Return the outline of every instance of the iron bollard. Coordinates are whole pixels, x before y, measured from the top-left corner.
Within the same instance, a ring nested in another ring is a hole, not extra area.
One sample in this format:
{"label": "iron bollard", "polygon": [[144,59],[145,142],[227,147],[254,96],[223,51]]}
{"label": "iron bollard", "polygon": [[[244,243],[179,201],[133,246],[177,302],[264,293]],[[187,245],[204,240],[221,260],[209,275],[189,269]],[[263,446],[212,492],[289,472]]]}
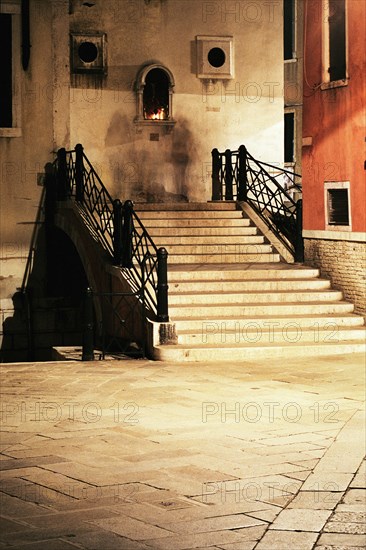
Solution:
{"label": "iron bollard", "polygon": [[238,186],[237,201],[247,201],[247,151],[245,146],[241,145],[239,148],[238,165]]}
{"label": "iron bollard", "polygon": [[302,234],[302,199],[299,199],[296,204],[296,225],[295,246],[294,244],[295,252],[295,262],[301,263],[304,262],[304,240]]}
{"label": "iron bollard", "polygon": [[158,256],[157,280],[158,278],[157,287],[157,320],[160,322],[169,322],[168,307],[168,288],[167,265],[168,251],[163,247],[158,249],[157,258]]}
{"label": "iron bollard", "polygon": [[232,164],[232,154],[231,150],[227,149],[225,152],[225,200],[233,200],[233,186],[232,181],[233,183]]}
{"label": "iron bollard", "polygon": [[212,201],[221,200],[222,196],[221,192],[220,171],[220,165],[221,163],[220,158],[220,154],[217,148],[212,150]]}
{"label": "iron bollard", "polygon": [[94,333],[93,310],[93,291],[89,286],[86,290],[84,301],[83,322],[83,336],[82,357],[82,361],[94,361]]}

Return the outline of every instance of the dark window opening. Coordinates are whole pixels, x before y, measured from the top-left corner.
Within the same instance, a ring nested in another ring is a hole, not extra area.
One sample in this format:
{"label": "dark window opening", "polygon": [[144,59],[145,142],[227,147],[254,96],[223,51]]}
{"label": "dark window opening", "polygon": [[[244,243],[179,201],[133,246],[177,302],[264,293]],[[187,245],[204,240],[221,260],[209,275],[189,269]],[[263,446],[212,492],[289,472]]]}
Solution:
{"label": "dark window opening", "polygon": [[96,59],[98,55],[98,50],[96,46],[96,45],[91,42],[83,42],[79,45],[78,50],[78,54],[81,60],[86,63],[90,63],[96,60]]}
{"label": "dark window opening", "polygon": [[345,0],[329,0],[329,69],[330,81],[334,81],[344,79],[346,78],[346,36],[345,13]]}
{"label": "dark window opening", "polygon": [[284,120],[284,159],[285,163],[291,163],[295,162],[294,139],[294,113],[285,113]]}
{"label": "dark window opening", "polygon": [[340,225],[349,226],[349,214],[348,193],[348,189],[328,189],[328,225]]}
{"label": "dark window opening", "polygon": [[284,36],[283,34],[284,50],[284,60],[293,59],[294,55],[294,27],[295,11],[295,7],[294,0],[284,0],[283,7],[283,15],[284,21],[283,28]]}
{"label": "dark window opening", "polygon": [[211,49],[208,53],[208,60],[211,66],[218,68],[223,66],[225,62],[226,58],[225,53],[221,48],[216,47]]}
{"label": "dark window opening", "polygon": [[169,79],[167,74],[161,69],[156,68],[153,69],[147,74],[143,93],[143,98],[144,118],[152,120],[166,120],[169,116]]}
{"label": "dark window opening", "polygon": [[1,53],[0,58],[0,72],[1,76],[0,81],[0,127],[5,128],[11,128],[13,123],[12,102],[12,16],[9,14],[0,14],[0,49]]}

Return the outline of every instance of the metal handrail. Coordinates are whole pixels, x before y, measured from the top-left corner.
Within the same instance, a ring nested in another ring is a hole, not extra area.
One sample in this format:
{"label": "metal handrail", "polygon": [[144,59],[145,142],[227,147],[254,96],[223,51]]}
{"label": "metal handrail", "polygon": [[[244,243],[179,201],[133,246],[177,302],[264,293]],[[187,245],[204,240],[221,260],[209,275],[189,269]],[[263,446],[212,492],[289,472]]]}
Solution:
{"label": "metal handrail", "polygon": [[123,206],[119,199],[113,199],[89,160],[84,153],[82,145],[78,144],[74,150],[59,149],[55,163],[57,187],[57,196],[59,200],[65,200],[73,198],[80,207],[82,217],[104,248],[110,255],[114,264],[120,267],[135,292],[144,291],[144,302],[151,315],[161,322],[169,321],[168,309],[167,260],[167,251],[163,248],[158,249],[133,208],[132,201],[126,201]]}
{"label": "metal handrail", "polygon": [[[220,153],[216,148],[212,152],[212,200],[234,200],[247,202],[276,235],[287,249],[294,255],[296,261],[303,261],[302,220],[302,200],[295,201],[288,192],[288,187],[301,194],[301,187],[296,180],[300,180],[301,176],[288,170],[255,159],[242,144],[237,151],[226,150]],[[277,172],[271,174],[269,170]]]}

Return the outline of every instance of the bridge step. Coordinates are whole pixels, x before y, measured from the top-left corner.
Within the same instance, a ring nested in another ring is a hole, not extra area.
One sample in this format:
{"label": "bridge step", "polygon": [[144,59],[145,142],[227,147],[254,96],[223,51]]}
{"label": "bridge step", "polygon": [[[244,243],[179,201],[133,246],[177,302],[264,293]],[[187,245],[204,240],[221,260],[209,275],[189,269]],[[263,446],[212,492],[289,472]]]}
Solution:
{"label": "bridge step", "polygon": [[270,304],[285,303],[290,301],[298,303],[311,302],[330,302],[343,299],[342,292],[334,290],[326,291],[321,290],[303,291],[297,291],[292,293],[289,291],[264,292],[259,290],[250,292],[232,292],[225,290],[219,293],[213,293],[210,288],[210,291],[189,291],[183,292],[171,291],[169,294],[169,300],[170,306],[198,304],[203,305],[228,305],[234,304],[236,305],[252,303],[269,305]]}
{"label": "bridge step", "polygon": [[354,342],[320,343],[291,343],[277,344],[271,343],[266,345],[262,344],[258,345],[251,343],[246,344],[224,345],[225,344],[195,346],[175,345],[157,346],[155,352],[155,359],[161,361],[188,362],[219,362],[224,369],[223,361],[234,362],[241,362],[258,360],[272,358],[281,358],[286,359],[300,357],[315,357],[355,353],[365,353],[366,350],[364,342],[359,341]]}
{"label": "bridge step", "polygon": [[203,203],[195,205],[183,203],[174,209],[173,205],[154,205],[147,205],[145,210],[138,213],[157,245],[168,249],[169,309],[171,321],[175,323],[179,344],[154,347],[154,358],[167,361],[241,361],[272,357],[316,356],[364,351],[366,331],[363,318],[354,314],[354,305],[343,300],[342,292],[331,289],[330,281],[320,278],[319,269],[281,262],[278,254],[248,218],[242,216],[233,203],[210,203],[206,210]]}

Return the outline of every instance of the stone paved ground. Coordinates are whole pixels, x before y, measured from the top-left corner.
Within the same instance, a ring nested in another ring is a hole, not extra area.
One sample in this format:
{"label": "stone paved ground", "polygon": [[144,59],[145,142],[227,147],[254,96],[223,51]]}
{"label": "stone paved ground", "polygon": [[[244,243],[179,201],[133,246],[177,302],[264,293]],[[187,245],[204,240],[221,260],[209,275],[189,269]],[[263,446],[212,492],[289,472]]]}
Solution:
{"label": "stone paved ground", "polygon": [[169,364],[145,361],[61,362],[0,366],[2,398],[1,433],[1,525],[0,548],[59,550],[85,549],[96,550],[181,550],[185,549],[238,550],[354,550],[366,547],[365,530],[365,440],[364,391],[365,357],[356,355],[327,358],[263,361],[226,364]]}

